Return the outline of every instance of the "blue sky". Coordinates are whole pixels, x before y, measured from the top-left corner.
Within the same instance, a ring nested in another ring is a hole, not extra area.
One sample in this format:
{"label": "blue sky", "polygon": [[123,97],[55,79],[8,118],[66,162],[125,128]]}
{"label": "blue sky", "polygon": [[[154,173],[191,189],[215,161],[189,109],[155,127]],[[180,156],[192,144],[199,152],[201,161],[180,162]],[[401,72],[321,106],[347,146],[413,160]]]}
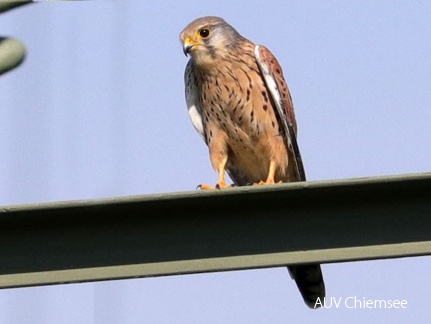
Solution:
{"label": "blue sky", "polygon": [[[281,63],[293,97],[299,129],[299,143],[309,181],[430,171],[431,149],[431,1],[311,1],[156,1],[108,0],[104,1],[52,2],[23,7],[0,16],[0,34],[16,36],[27,44],[28,55],[22,67],[0,77],[0,205],[132,195],[192,190],[200,183],[215,183],[216,175],[210,166],[207,149],[189,121],[184,98],[183,73],[187,59],[183,55],[177,34],[192,20],[203,15],[217,15],[226,19],[244,36],[271,49]],[[1,324],[76,323],[285,323],[291,321],[330,323],[357,323],[382,321],[396,323],[414,322],[429,314],[427,296],[431,280],[427,274],[431,263],[428,257],[323,265],[328,296],[337,298],[406,299],[409,308],[400,310],[354,309],[345,308],[311,311],[305,307],[296,288],[284,268],[179,276],[8,290],[0,290],[0,320]]]}

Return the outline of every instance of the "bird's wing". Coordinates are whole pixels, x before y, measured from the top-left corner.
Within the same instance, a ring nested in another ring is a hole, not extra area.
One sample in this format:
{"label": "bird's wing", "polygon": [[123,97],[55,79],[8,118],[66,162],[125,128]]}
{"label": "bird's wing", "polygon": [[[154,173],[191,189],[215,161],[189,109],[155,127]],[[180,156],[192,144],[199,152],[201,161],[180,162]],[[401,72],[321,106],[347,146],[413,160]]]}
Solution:
{"label": "bird's wing", "polygon": [[202,109],[198,97],[198,90],[194,72],[193,61],[189,60],[185,70],[184,78],[185,86],[185,94],[188,111],[191,121],[193,125],[206,144],[207,141],[202,118]]}
{"label": "bird's wing", "polygon": [[280,119],[284,130],[286,144],[293,156],[295,165],[295,177],[297,181],[305,181],[306,179],[304,168],[297,141],[296,134],[296,123],[293,105],[289,90],[283,76],[281,67],[280,65],[274,56],[266,47],[257,45],[256,44],[254,52],[257,63],[264,79],[268,91],[271,95],[272,100],[276,108],[276,113]]}
{"label": "bird's wing", "polygon": [[[292,100],[280,66],[273,54],[266,48],[262,46],[255,46],[255,57],[266,84],[267,89],[271,95],[276,111],[284,129],[286,145],[293,155],[295,165],[294,165],[296,181],[305,181],[306,177],[296,137],[296,124]],[[317,300],[324,300],[325,294],[325,286],[320,265],[316,264],[307,264],[296,266],[288,266],[288,270],[293,278],[296,282],[306,304],[311,308],[315,308]]]}

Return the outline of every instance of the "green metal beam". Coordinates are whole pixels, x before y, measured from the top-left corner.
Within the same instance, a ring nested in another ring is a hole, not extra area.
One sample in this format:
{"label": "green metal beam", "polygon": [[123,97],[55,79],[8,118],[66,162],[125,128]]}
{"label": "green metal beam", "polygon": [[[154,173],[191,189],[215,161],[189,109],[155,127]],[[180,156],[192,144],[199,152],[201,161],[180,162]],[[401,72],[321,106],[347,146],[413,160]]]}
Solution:
{"label": "green metal beam", "polygon": [[11,1],[5,0],[7,1],[1,0],[0,3],[0,13],[13,9],[24,5],[31,4],[34,2],[31,0],[15,0]]}
{"label": "green metal beam", "polygon": [[94,200],[0,207],[0,287],[13,287],[126,278],[279,266],[290,264],[317,262],[322,263],[426,255],[431,255],[431,173],[396,176],[236,188],[217,191],[198,191]]}

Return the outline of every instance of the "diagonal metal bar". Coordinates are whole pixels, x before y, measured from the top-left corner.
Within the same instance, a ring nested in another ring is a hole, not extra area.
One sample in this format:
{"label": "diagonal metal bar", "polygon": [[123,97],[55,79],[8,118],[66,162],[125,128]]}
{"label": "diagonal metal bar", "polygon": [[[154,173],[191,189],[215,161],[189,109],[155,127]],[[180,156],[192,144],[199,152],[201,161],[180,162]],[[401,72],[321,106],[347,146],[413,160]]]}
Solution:
{"label": "diagonal metal bar", "polygon": [[11,1],[5,0],[7,1],[2,0],[0,3],[0,13],[16,8],[25,5],[32,4],[33,2],[34,1],[28,0],[15,0]]}
{"label": "diagonal metal bar", "polygon": [[431,173],[320,182],[308,182],[258,187],[246,187],[207,192],[199,191],[81,201],[0,207],[0,287],[11,287],[177,274],[279,266],[287,264],[318,262],[322,263],[424,255],[431,255]]}

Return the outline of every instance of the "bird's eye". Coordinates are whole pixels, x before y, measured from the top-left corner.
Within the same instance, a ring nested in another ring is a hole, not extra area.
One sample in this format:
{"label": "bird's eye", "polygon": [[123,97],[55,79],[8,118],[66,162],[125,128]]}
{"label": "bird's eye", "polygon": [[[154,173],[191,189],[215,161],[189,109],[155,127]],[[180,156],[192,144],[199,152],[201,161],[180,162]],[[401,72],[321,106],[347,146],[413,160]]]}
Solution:
{"label": "bird's eye", "polygon": [[199,36],[204,39],[208,37],[210,33],[209,29],[205,28],[201,29],[199,32]]}

